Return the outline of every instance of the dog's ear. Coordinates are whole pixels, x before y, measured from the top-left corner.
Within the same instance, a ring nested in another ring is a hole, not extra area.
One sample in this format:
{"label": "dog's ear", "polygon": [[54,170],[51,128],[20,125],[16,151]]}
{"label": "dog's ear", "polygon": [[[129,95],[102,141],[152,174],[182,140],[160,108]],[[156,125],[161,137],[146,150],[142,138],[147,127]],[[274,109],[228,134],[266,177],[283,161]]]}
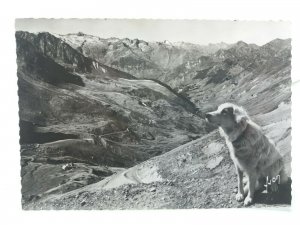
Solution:
{"label": "dog's ear", "polygon": [[227,110],[229,114],[233,114],[233,110],[234,112],[233,107],[228,107]]}
{"label": "dog's ear", "polygon": [[232,115],[234,110],[233,111],[233,107],[227,107],[229,108],[224,108],[221,112],[221,113],[225,113],[230,114]]}
{"label": "dog's ear", "polygon": [[237,124],[246,122],[248,120],[248,116],[244,110],[237,108],[236,107],[233,111],[233,114],[235,118],[235,120]]}

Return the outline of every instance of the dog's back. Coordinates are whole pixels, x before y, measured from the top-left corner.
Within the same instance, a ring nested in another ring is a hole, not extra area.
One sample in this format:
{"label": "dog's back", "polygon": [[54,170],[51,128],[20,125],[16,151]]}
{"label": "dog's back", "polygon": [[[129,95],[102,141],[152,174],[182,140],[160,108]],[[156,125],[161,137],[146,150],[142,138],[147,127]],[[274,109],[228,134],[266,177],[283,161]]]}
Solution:
{"label": "dog's back", "polygon": [[230,155],[235,158],[233,159],[240,167],[243,171],[250,173],[256,173],[260,177],[274,177],[280,174],[282,175],[282,182],[284,182],[286,178],[281,172],[284,168],[283,169],[284,165],[282,157],[278,151],[273,143],[265,136],[261,130],[258,125],[249,120],[247,124],[246,128],[237,139],[231,142],[233,154]]}

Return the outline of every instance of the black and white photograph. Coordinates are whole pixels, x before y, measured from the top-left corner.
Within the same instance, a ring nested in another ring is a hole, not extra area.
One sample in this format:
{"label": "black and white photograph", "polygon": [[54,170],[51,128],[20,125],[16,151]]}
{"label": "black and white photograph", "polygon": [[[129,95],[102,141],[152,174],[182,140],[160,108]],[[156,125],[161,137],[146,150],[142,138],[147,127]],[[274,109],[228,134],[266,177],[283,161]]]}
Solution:
{"label": "black and white photograph", "polygon": [[290,208],[292,199],[291,150],[291,68],[292,54],[291,22],[285,21],[194,20],[132,19],[57,19],[21,18],[15,20],[15,34],[19,106],[21,199],[22,210],[109,210],[154,209],[271,208]]}

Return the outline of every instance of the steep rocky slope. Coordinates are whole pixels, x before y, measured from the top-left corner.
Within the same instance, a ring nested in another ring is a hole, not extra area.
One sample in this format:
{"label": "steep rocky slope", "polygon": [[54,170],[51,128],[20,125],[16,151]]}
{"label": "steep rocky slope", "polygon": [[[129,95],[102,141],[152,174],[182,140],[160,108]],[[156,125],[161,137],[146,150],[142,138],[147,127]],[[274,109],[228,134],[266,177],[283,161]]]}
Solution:
{"label": "steep rocky slope", "polygon": [[[291,46],[290,41],[277,39],[262,46],[241,42],[231,45],[222,44],[207,47],[184,43],[148,43],[140,40],[118,39],[103,39],[83,34],[55,35],[47,33],[32,34],[24,32],[16,32],[17,43],[20,108],[20,119],[23,207],[27,209],[92,209],[199,208],[240,207],[234,199],[234,193],[236,178],[226,145],[217,132],[202,119],[202,114],[215,108],[221,103],[228,101],[244,106],[252,117],[275,142],[283,156],[290,175],[291,150],[290,97]],[[290,200],[288,195],[281,199],[271,199],[264,193],[258,197],[256,206],[288,205]]]}
{"label": "steep rocky slope", "polygon": [[247,43],[238,43],[227,50],[220,50],[205,63],[200,66],[198,74],[182,88],[182,92],[197,105],[201,105],[202,109],[206,111],[214,108],[221,103],[228,101],[236,103],[243,106],[253,115],[264,113],[274,110],[282,102],[290,101],[291,89],[290,91],[291,81],[290,75],[291,71],[291,39],[284,40],[276,39],[260,47],[246,44]]}

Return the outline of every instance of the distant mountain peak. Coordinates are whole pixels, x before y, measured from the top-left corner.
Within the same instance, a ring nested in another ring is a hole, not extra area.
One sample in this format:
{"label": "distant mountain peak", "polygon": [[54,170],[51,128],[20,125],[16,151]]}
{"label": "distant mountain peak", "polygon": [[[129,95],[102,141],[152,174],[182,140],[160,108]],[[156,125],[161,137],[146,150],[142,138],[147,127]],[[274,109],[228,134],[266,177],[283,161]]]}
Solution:
{"label": "distant mountain peak", "polygon": [[87,35],[82,32],[78,32],[77,35],[78,36],[85,36]]}
{"label": "distant mountain peak", "polygon": [[291,42],[291,39],[290,38],[286,39],[283,39],[277,38],[265,44],[266,45],[277,45],[286,44]]}
{"label": "distant mountain peak", "polygon": [[164,40],[163,43],[168,45],[172,45],[172,43],[170,41],[166,40]]}
{"label": "distant mountain peak", "polygon": [[235,45],[239,47],[249,46],[248,45],[246,42],[239,40],[241,41],[238,41]]}

